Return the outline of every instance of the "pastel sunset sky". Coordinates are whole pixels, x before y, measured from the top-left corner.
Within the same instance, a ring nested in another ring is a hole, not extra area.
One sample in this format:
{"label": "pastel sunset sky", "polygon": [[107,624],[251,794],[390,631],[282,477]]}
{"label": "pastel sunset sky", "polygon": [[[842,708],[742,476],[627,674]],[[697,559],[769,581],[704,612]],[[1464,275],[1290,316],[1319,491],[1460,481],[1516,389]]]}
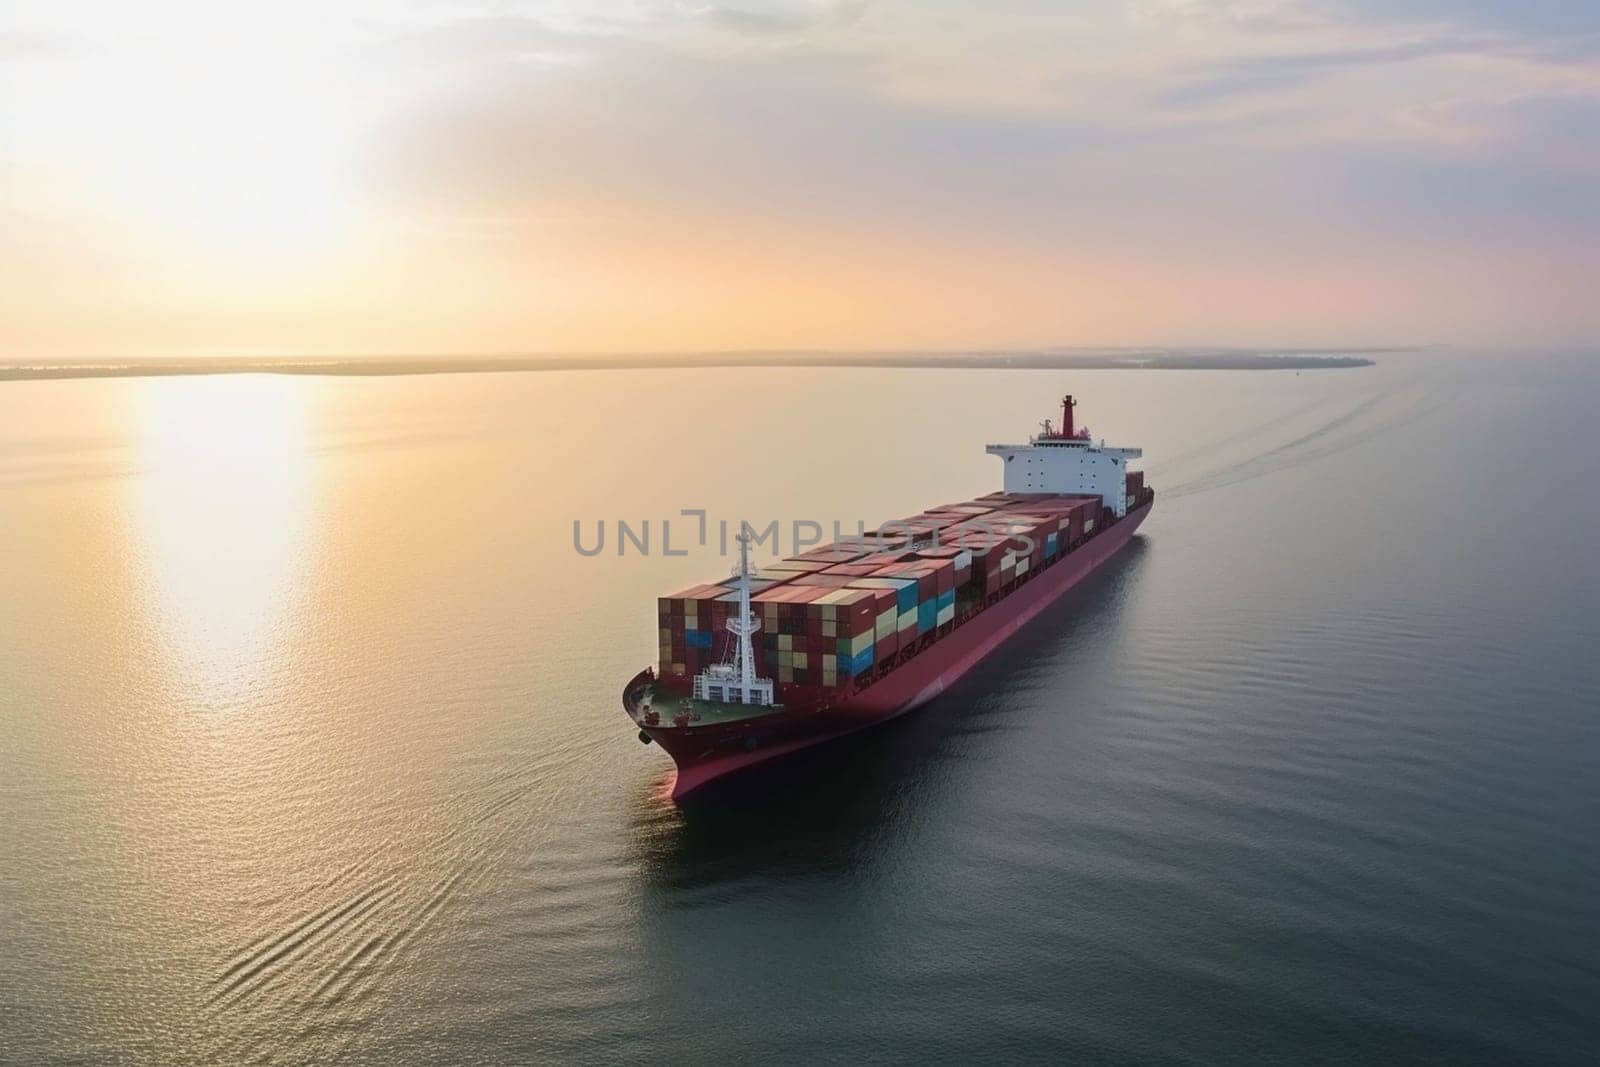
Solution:
{"label": "pastel sunset sky", "polygon": [[1579,344],[1600,337],[1600,2],[1465,0],[961,0],[705,3],[650,0],[479,3],[286,0],[257,4],[10,0],[0,21],[0,354],[32,356],[241,353],[498,353],[756,348],[931,348],[1119,344]]}

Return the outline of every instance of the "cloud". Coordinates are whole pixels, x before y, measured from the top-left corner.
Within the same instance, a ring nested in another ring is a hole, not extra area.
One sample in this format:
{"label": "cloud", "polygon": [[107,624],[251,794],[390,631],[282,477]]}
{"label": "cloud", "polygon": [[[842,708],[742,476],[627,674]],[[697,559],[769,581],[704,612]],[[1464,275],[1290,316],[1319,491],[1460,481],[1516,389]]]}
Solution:
{"label": "cloud", "polygon": [[1332,19],[1342,12],[1347,19],[1446,25],[1475,30],[1492,30],[1509,37],[1593,37],[1600,34],[1600,6],[1585,0],[1355,0],[1321,1],[1318,7]]}
{"label": "cloud", "polygon": [[708,13],[710,21],[719,28],[738,34],[761,37],[782,36],[801,34],[814,30],[847,28],[860,21],[872,6],[870,0],[835,0],[827,3],[808,3],[792,6],[782,5],[760,9],[713,4]]}
{"label": "cloud", "polygon": [[418,27],[386,28],[378,30],[366,47],[368,57],[410,71],[438,65],[478,65],[483,69],[501,63],[521,61],[529,56],[579,51],[587,41],[586,35],[554,29],[538,19],[507,15],[478,16],[474,15]]}
{"label": "cloud", "polygon": [[1600,5],[1586,0],[1127,0],[1132,16],[1153,22],[1178,21],[1260,33],[1307,31],[1325,34],[1399,35],[1455,39],[1459,46],[1485,52],[1531,54],[1557,60],[1588,57],[1600,52]]}
{"label": "cloud", "polygon": [[1164,22],[1182,22],[1255,31],[1280,31],[1303,28],[1310,24],[1321,24],[1324,20],[1304,4],[1303,0],[1126,0],[1128,14],[1137,22],[1156,24]]}
{"label": "cloud", "polygon": [[[358,101],[361,121],[329,142],[353,157],[350,199],[374,225],[335,274],[372,321],[426,319],[446,349],[455,321],[515,342],[549,326],[580,348],[616,324],[636,323],[646,346],[652,321],[676,323],[675,344],[770,344],[793,335],[842,344],[941,337],[953,341],[1115,339],[1123,328],[1228,340],[1301,322],[1308,341],[1331,316],[1324,294],[1342,288],[1353,336],[1373,338],[1388,320],[1456,329],[1462,306],[1487,321],[1522,263],[1594,263],[1600,243],[1594,144],[1600,144],[1600,72],[1559,58],[1586,22],[1535,9],[1525,25],[1487,5],[1365,0],[1238,0],[1234,3],[1010,0],[893,4],[620,0],[573,8],[414,8],[402,19],[384,5],[323,37],[284,14],[258,57],[261,106],[237,124],[269,163],[304,158],[302,122],[279,105],[281,58],[315,46],[326,70],[305,96],[332,109]],[[51,133],[47,147],[105,135],[101,98],[87,95],[78,126],[50,120],[55,84],[41,82],[28,128]],[[1570,334],[1600,326],[1595,309],[1554,287],[1527,300]],[[226,91],[213,69],[232,65],[212,52],[194,84]],[[133,127],[121,139],[135,165],[152,140]],[[129,161],[114,155],[89,173],[114,179]],[[748,332],[716,334],[730,315]],[[262,289],[238,285],[242,306]],[[109,230],[81,225],[101,245]],[[1425,272],[1432,293],[1409,288]]]}
{"label": "cloud", "polygon": [[1447,39],[1418,41],[1401,44],[1249,56],[1206,64],[1203,71],[1160,93],[1157,98],[1160,102],[1178,105],[1208,103],[1235,95],[1276,91],[1303,85],[1320,77],[1373,67],[1401,64],[1420,59],[1460,54],[1463,45]]}
{"label": "cloud", "polygon": [[96,45],[90,37],[80,33],[46,30],[10,30],[0,32],[0,61],[17,62],[68,60],[91,56],[96,50]]}

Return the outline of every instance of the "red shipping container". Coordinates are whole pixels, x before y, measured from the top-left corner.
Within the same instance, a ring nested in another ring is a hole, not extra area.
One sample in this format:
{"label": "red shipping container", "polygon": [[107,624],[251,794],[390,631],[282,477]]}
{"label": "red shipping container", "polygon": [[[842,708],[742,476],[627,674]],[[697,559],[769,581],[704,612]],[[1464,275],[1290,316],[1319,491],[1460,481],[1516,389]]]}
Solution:
{"label": "red shipping container", "polygon": [[941,546],[962,550],[966,550],[989,545],[993,540],[994,527],[988,525],[955,527],[941,543]]}
{"label": "red shipping container", "polygon": [[996,537],[981,545],[977,545],[970,549],[973,559],[974,572],[981,571],[985,576],[991,575],[998,570],[1006,552],[1006,538]]}
{"label": "red shipping container", "polygon": [[804,574],[797,577],[793,584],[797,586],[807,585],[833,589],[846,587],[854,576],[829,573],[819,573],[817,574]]}
{"label": "red shipping container", "polygon": [[842,599],[833,605],[835,609],[837,631],[840,636],[855,636],[873,628],[876,620],[878,598],[876,590],[858,590],[856,596]]}
{"label": "red shipping container", "polygon": [[856,577],[863,577],[871,575],[877,570],[879,565],[873,564],[849,563],[830,567],[822,573],[829,575],[838,575]]}
{"label": "red shipping container", "polygon": [[951,559],[941,559],[933,562],[936,590],[940,594],[953,590],[958,583],[956,576],[957,570],[955,561]]}
{"label": "red shipping container", "polygon": [[866,556],[856,562],[861,565],[871,565],[877,567],[892,563],[902,562],[908,559],[914,559],[916,555],[908,550],[898,550],[898,551],[878,553]]}
{"label": "red shipping container", "polygon": [[865,551],[857,547],[838,544],[830,544],[815,547],[790,559],[822,562],[830,564],[848,563],[859,558]]}
{"label": "red shipping container", "polygon": [[897,609],[898,593],[894,588],[874,588],[870,590],[874,595],[874,612],[880,614],[889,610]]}
{"label": "red shipping container", "polygon": [[697,585],[673,595],[666,599],[677,600],[688,600],[711,599],[727,590],[718,585],[711,583]]}

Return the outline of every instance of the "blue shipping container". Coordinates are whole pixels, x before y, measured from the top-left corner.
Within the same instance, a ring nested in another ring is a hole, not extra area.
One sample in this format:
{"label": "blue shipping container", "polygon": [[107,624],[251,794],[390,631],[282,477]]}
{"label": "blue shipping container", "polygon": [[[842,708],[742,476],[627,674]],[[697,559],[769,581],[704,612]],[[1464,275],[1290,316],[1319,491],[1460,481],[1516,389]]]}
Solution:
{"label": "blue shipping container", "polygon": [[685,643],[689,647],[705,648],[709,649],[712,645],[711,634],[710,630],[699,630],[691,629],[686,631]]}

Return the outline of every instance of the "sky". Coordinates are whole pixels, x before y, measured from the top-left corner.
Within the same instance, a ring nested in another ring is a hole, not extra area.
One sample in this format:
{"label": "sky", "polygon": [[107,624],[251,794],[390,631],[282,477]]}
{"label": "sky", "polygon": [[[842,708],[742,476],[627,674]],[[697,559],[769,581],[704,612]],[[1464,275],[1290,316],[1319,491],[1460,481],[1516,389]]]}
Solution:
{"label": "sky", "polygon": [[0,355],[45,357],[236,354],[391,354],[1170,345],[1586,344],[1600,337],[1600,3],[1554,0],[901,0],[409,2],[281,0],[257,4],[9,0],[0,10]]}

